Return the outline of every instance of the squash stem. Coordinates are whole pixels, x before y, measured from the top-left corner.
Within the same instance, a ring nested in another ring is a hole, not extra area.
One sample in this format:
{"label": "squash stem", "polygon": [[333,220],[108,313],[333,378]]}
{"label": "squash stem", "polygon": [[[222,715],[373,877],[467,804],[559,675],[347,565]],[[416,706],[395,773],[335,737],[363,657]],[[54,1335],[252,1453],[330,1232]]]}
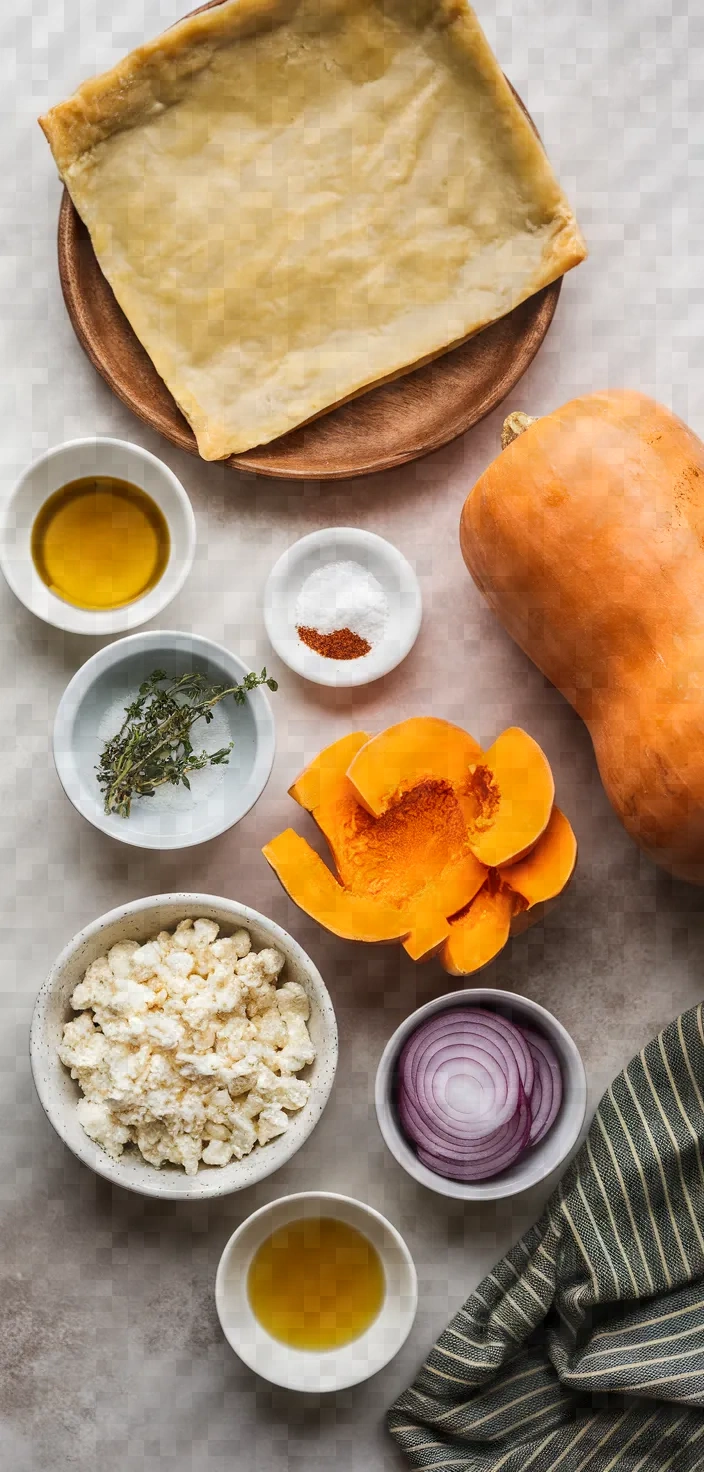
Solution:
{"label": "squash stem", "polygon": [[537,416],[532,416],[522,411],[513,411],[505,419],[502,427],[501,440],[502,450],[506,448],[536,421]]}

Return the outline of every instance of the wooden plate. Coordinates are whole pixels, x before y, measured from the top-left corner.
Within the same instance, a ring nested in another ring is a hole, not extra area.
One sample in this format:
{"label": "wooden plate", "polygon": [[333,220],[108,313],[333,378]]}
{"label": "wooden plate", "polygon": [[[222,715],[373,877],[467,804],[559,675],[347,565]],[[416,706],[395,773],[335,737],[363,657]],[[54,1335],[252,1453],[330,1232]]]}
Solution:
{"label": "wooden plate", "polygon": [[[465,432],[500,403],[528,368],[550,326],[562,285],[560,278],[473,338],[421,368],[377,388],[266,445],[228,458],[224,464],[275,478],[342,479],[388,469],[430,453]],[[87,231],[65,189],[60,208],[58,235],[59,270],[65,303],[76,335],[90,360],[120,400],[142,420],[182,450],[198,455],[195,436],[122,312],[98,263]]]}

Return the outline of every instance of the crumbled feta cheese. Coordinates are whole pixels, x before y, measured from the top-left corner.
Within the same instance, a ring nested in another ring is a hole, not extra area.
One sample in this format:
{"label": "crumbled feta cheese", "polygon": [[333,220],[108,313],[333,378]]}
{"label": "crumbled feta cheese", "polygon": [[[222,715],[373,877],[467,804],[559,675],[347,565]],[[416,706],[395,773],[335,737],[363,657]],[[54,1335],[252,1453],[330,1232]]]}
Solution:
{"label": "crumbled feta cheese", "polygon": [[292,981],[276,986],[285,959],[274,947],[253,953],[249,933],[243,929],[218,940],[219,926],[207,919],[188,920],[140,946],[136,941],[120,942],[91,964],[70,999],[79,1016],[65,1025],[58,1055],[82,1090],[77,1113],[85,1132],[115,1159],[132,1143],[150,1164],[172,1163],[195,1175],[201,1160],[208,1166],[225,1165],[286,1131],[290,1113],[305,1107],[311,1085],[293,1076],[316,1058],[307,1027],[310,1003],[303,987]]}
{"label": "crumbled feta cheese", "polygon": [[286,1026],[278,1008],[274,1005],[260,1013],[257,1018],[257,1036],[259,1041],[267,1044],[274,1049],[282,1049],[286,1044],[288,1039]]}
{"label": "crumbled feta cheese", "polygon": [[211,950],[217,958],[234,965],[237,960],[246,956],[251,951],[251,938],[247,930],[239,930],[229,937],[223,937],[212,943]]}
{"label": "crumbled feta cheese", "polygon": [[107,959],[111,973],[117,979],[129,979],[131,975],[131,962],[134,952],[139,949],[138,943],[134,941],[124,941],[115,944],[108,953]]}
{"label": "crumbled feta cheese", "polygon": [[288,1125],[288,1117],[283,1110],[274,1106],[270,1106],[260,1112],[257,1121],[257,1139],[261,1146],[285,1131]]}
{"label": "crumbled feta cheese", "polygon": [[79,1119],[86,1134],[103,1148],[106,1153],[117,1159],[122,1152],[123,1146],[130,1140],[130,1130],[119,1123],[106,1103],[83,1098],[78,1101],[77,1110]]}
{"label": "crumbled feta cheese", "polygon": [[232,1158],[233,1152],[233,1145],[228,1141],[222,1141],[218,1139],[210,1139],[208,1143],[203,1150],[201,1158],[206,1164],[223,1166],[228,1164]]}

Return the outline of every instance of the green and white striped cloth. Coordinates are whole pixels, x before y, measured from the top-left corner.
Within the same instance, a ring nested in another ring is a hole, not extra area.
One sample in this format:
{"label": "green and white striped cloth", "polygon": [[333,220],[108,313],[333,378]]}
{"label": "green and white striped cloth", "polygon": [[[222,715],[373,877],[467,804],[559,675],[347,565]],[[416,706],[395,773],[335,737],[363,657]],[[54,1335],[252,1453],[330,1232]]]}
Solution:
{"label": "green and white striped cloth", "polygon": [[440,1337],[414,1383],[389,1411],[389,1428],[413,1466],[429,1472],[670,1472],[693,1472],[704,1464],[704,1033],[700,1005],[679,1017],[637,1056],[604,1095],[585,1142],[548,1204],[543,1217],[480,1284]]}

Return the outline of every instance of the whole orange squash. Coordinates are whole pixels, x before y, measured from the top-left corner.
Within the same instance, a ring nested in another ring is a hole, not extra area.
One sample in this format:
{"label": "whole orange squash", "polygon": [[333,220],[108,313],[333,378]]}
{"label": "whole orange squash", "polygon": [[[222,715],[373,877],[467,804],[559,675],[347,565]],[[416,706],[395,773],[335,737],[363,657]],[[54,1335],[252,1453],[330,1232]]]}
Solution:
{"label": "whole orange squash", "polygon": [[461,519],[461,550],[474,581],[511,636],[572,704],[589,728],[606,793],[629,833],[654,861],[689,882],[704,884],[704,445],[682,421],[647,397],[630,391],[609,391],[582,396],[528,425],[484,472],[466,500]]}

